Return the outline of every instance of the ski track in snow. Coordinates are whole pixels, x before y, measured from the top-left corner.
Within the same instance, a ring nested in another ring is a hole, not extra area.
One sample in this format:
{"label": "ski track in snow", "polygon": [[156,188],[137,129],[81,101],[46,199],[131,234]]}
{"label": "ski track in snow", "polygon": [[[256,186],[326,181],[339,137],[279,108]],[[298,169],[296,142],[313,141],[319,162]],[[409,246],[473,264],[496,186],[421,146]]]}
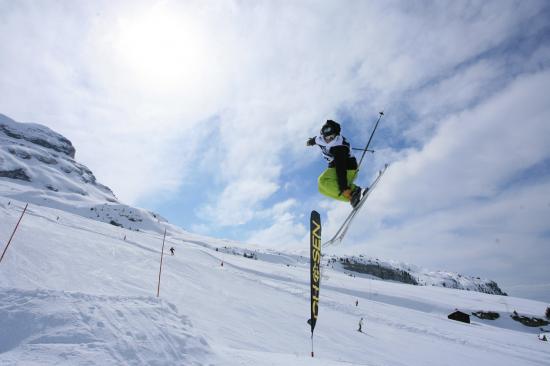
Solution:
{"label": "ski track in snow", "polygon": [[[259,253],[256,260],[219,250],[227,241],[199,237],[172,230],[166,240],[166,247],[175,246],[176,256],[165,255],[159,299],[155,297],[162,235],[157,232],[133,232],[57,210],[31,205],[0,268],[0,365],[39,365],[50,364],[73,365],[339,365],[500,365],[550,365],[550,342],[538,341],[535,330],[518,325],[508,317],[512,308],[523,314],[541,315],[547,305],[534,301],[440,288],[415,286],[353,277],[324,266],[320,295],[320,312],[314,339],[316,358],[310,358],[311,342],[309,325],[309,262],[296,256]],[[24,205],[0,197],[0,243],[5,243]],[[458,323],[445,318],[455,307],[465,311],[492,310],[501,312],[501,319],[493,322],[472,318],[472,325]],[[364,335],[356,331],[359,317],[366,318]]]}

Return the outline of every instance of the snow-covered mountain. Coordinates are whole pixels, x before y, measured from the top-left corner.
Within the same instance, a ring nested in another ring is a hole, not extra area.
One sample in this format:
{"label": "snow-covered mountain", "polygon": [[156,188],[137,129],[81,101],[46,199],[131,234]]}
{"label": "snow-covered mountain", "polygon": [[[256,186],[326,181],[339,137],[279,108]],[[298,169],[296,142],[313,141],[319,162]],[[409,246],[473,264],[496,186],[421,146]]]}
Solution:
{"label": "snow-covered mountain", "polygon": [[95,176],[88,168],[74,161],[76,150],[69,140],[45,126],[32,123],[20,123],[0,114],[0,177],[9,178],[19,182],[25,182],[26,193],[29,187],[35,188],[36,192],[49,191],[57,193],[57,195],[51,194],[50,197],[62,197],[68,200],[77,201],[104,202],[117,202],[116,198],[109,188],[97,182]]}
{"label": "snow-covered mountain", "polygon": [[369,275],[381,279],[406,283],[414,285],[431,286],[437,286],[462,290],[483,292],[489,294],[502,295],[506,296],[495,281],[480,278],[447,271],[433,271],[413,265],[394,261],[386,261],[375,258],[368,258],[361,255],[359,256],[331,256],[328,260],[333,268],[340,269],[352,275]]}
{"label": "snow-covered mountain", "polygon": [[70,140],[43,125],[32,123],[19,123],[0,113],[0,195],[48,207],[57,208],[83,216],[133,230],[151,230],[162,231],[161,224],[167,222],[160,215],[120,203],[112,191],[106,186],[98,182],[92,171],[75,160],[76,150]]}
{"label": "snow-covered mountain", "polygon": [[[550,365],[550,344],[537,338],[540,328],[547,329],[549,323],[544,319],[547,303],[503,296],[495,282],[491,296],[491,281],[443,272],[432,272],[410,265],[361,257],[324,257],[320,293],[320,311],[314,338],[315,358],[310,357],[312,342],[310,328],[306,321],[310,317],[309,258],[291,253],[254,249],[243,244],[191,234],[152,213],[119,203],[109,188],[98,183],[90,170],[74,160],[76,151],[69,140],[41,125],[18,123],[0,114],[0,251],[5,245],[27,202],[31,203],[0,265],[0,365],[255,365],[465,365]],[[472,324],[459,323],[446,318],[456,308],[471,316]],[[360,318],[365,318],[362,334],[356,331]],[[166,228],[167,235],[162,255],[163,233]],[[158,270],[161,257],[163,261],[162,273]]]}

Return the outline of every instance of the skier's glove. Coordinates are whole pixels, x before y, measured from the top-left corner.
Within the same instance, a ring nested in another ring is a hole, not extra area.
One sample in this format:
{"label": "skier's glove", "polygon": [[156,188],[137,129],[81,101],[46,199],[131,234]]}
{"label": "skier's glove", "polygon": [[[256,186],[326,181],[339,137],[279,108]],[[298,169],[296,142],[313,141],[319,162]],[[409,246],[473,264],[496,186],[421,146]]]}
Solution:
{"label": "skier's glove", "polygon": [[352,192],[353,191],[349,188],[348,188],[344,190],[341,194],[346,198],[349,200],[351,200]]}
{"label": "skier's glove", "polygon": [[316,145],[315,138],[309,138],[306,143],[306,146],[311,146]]}

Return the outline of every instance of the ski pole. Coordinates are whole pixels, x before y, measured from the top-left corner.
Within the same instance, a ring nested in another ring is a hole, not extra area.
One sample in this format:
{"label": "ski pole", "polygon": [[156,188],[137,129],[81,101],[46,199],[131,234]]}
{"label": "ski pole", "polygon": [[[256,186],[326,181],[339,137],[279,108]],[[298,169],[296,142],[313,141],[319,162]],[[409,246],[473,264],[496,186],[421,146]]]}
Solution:
{"label": "ski pole", "polygon": [[375,132],[382,117],[383,115],[384,117],[384,112],[382,111],[380,112],[379,113],[379,117],[370,136],[366,146],[363,150],[363,153],[359,162],[356,170],[351,181],[352,182],[354,181],[360,169],[362,162],[367,151],[370,151],[375,152],[373,151],[368,149],[369,147]]}
{"label": "ski pole", "polygon": [[374,153],[376,151],[372,150],[367,150],[359,148],[352,148],[352,150],[359,151],[365,151]]}
{"label": "ski pole", "polygon": [[357,171],[359,171],[361,165],[365,155],[368,150],[369,152],[368,147],[369,147],[375,132],[381,119],[384,114],[382,110],[380,113],[379,111],[379,117],[371,134],[368,141],[366,146],[361,157],[360,162],[359,160]]}

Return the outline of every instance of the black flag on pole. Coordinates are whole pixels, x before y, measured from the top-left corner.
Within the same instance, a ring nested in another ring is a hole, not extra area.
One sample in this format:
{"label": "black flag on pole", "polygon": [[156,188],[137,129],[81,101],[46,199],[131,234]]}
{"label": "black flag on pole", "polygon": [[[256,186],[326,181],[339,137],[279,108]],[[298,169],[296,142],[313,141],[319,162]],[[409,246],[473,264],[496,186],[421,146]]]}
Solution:
{"label": "black flag on pole", "polygon": [[310,228],[310,275],[311,297],[311,317],[309,323],[311,327],[312,337],[318,315],[318,309],[320,282],[321,273],[320,271],[321,249],[321,222],[319,213],[315,211],[311,211]]}

